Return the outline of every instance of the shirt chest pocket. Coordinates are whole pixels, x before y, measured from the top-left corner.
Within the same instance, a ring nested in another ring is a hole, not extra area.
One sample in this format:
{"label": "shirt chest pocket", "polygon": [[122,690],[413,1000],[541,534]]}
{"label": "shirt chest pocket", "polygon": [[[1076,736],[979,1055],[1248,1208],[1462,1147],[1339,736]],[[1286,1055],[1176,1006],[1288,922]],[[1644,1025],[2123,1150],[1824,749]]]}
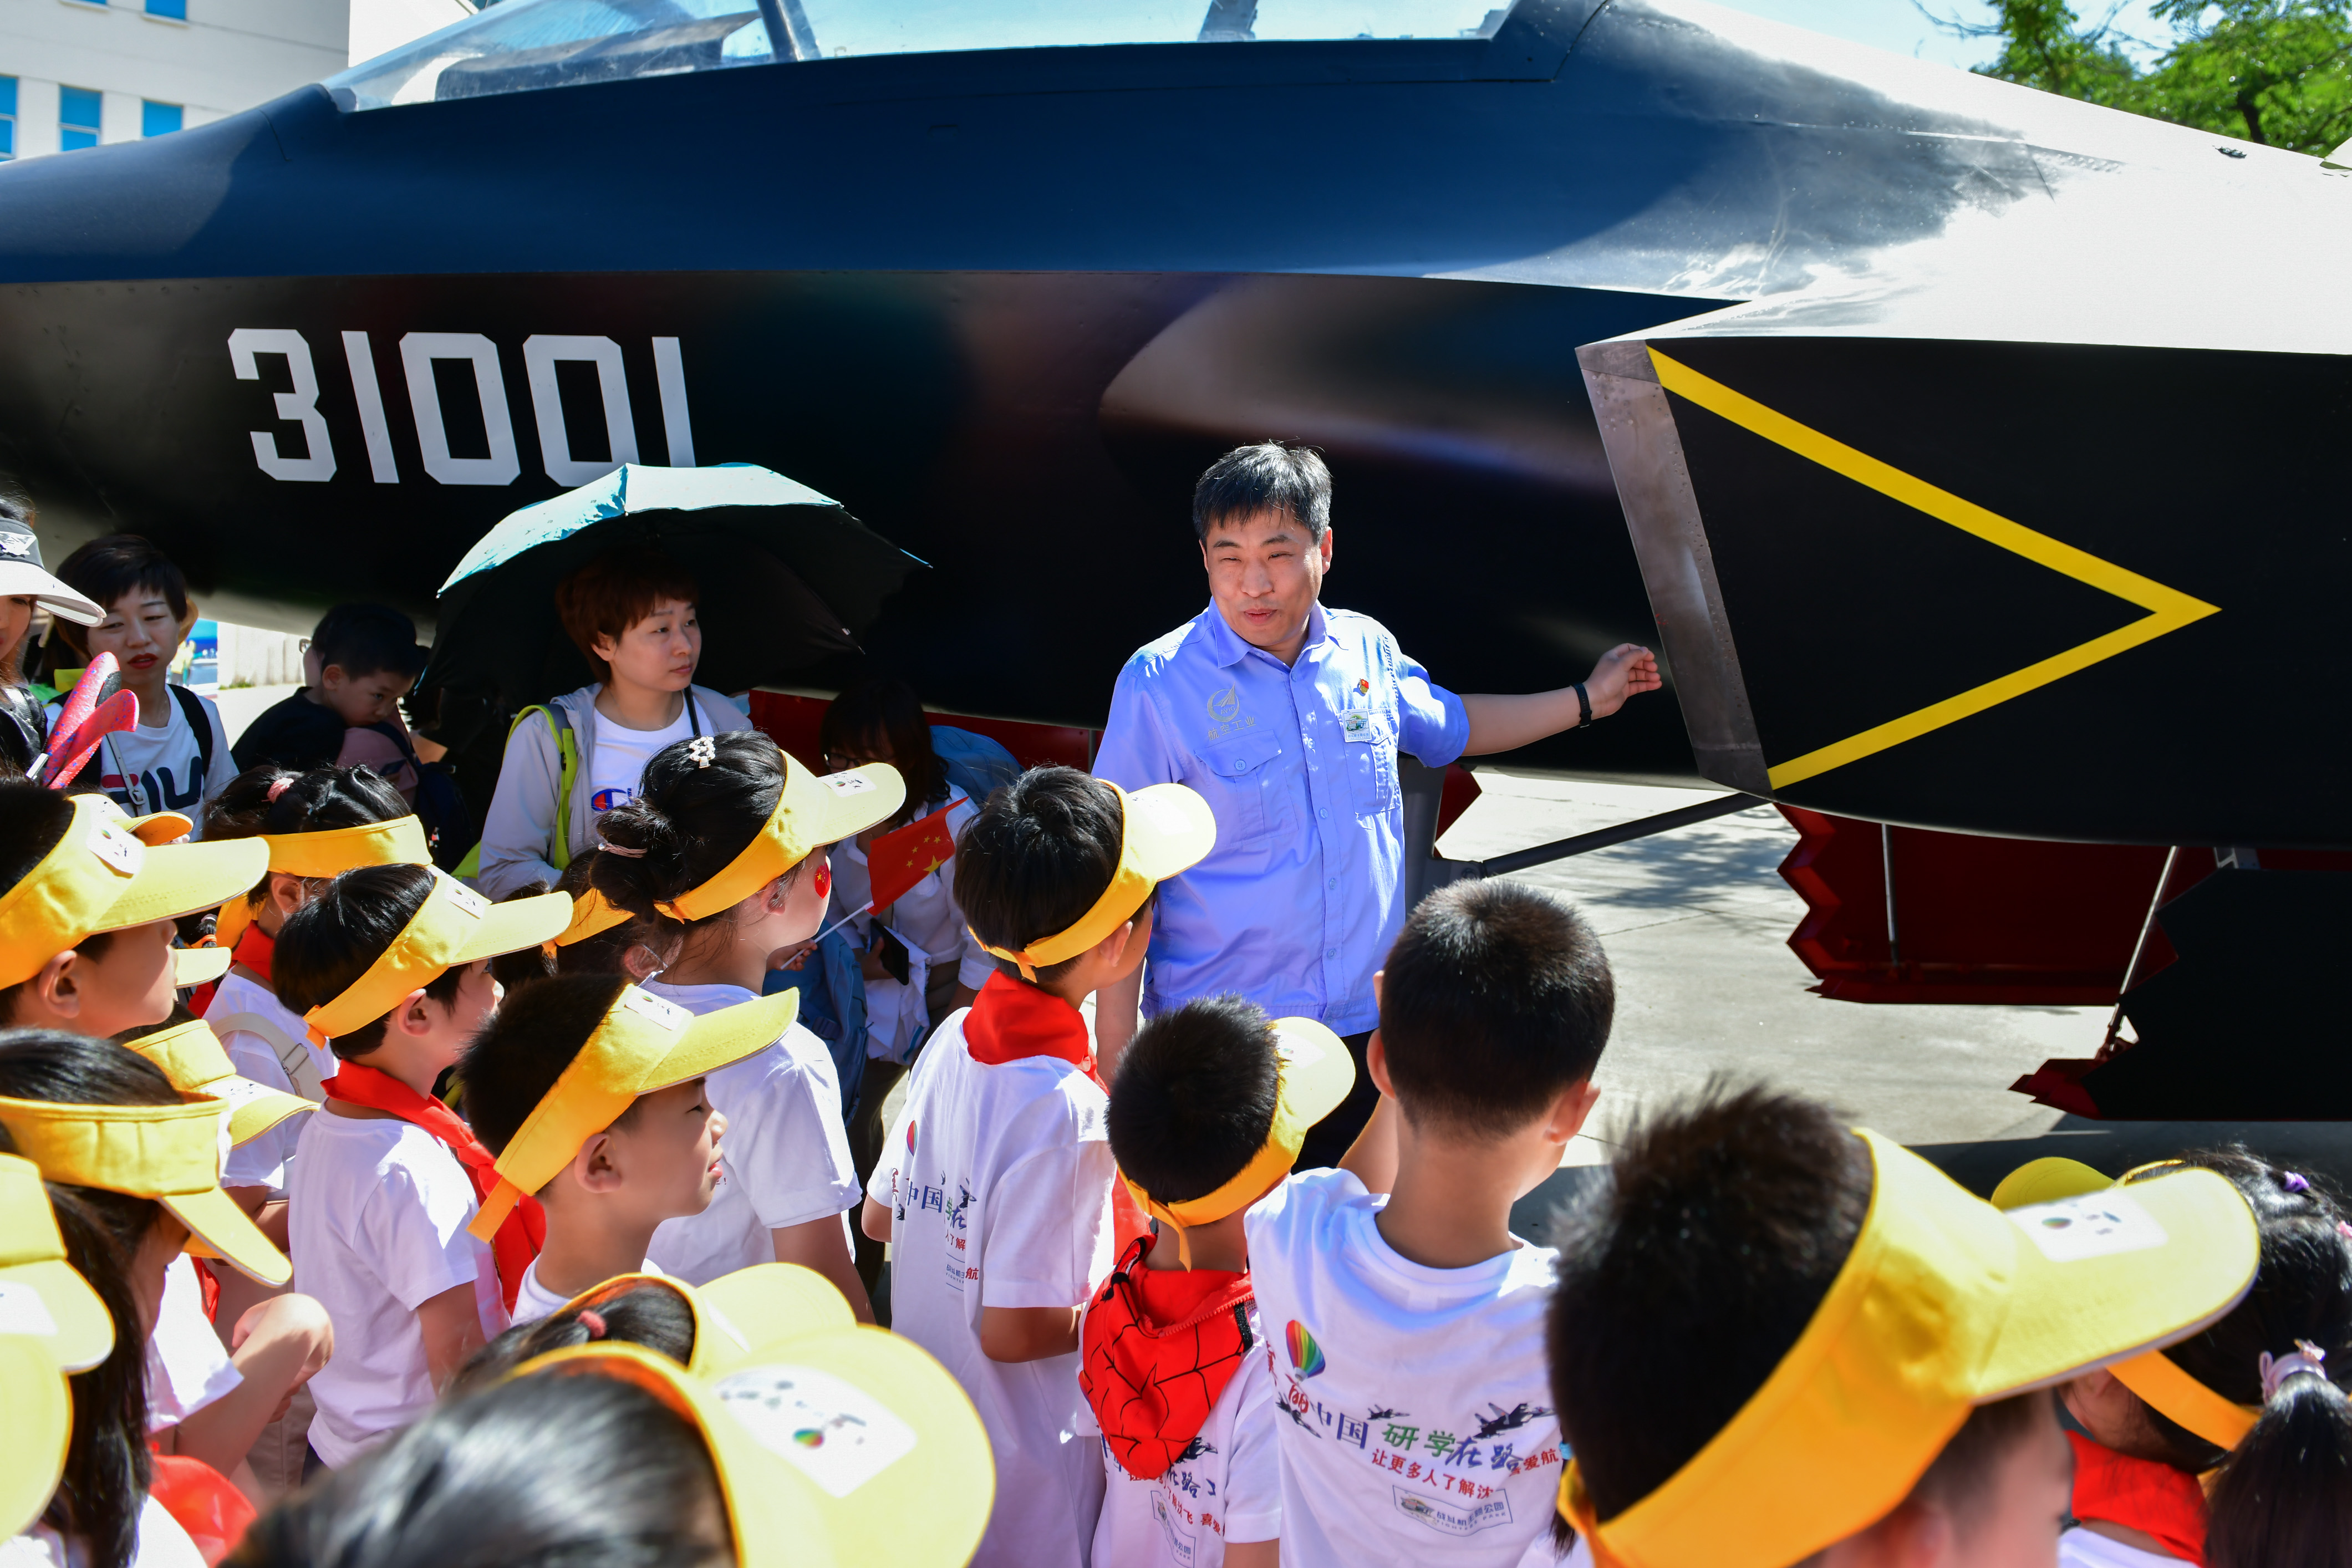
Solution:
{"label": "shirt chest pocket", "polygon": [[1385,815],[1399,800],[1396,721],[1391,714],[1377,710],[1361,716],[1361,739],[1344,738],[1339,749],[1351,802],[1358,816]]}
{"label": "shirt chest pocket", "polygon": [[1213,782],[1208,796],[1217,826],[1219,849],[1240,847],[1265,838],[1287,827],[1288,771],[1280,739],[1267,734],[1251,734],[1213,743],[1201,753]]}

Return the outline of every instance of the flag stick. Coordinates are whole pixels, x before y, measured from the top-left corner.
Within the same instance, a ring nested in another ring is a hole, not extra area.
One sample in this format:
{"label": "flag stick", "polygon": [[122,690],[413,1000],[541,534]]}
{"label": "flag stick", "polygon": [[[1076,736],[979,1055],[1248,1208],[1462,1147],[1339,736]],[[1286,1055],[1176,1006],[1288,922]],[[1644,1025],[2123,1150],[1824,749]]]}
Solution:
{"label": "flag stick", "polygon": [[819,932],[816,937],[813,938],[810,944],[813,948],[829,935],[856,918],[870,911],[875,906],[870,899],[856,910],[850,912]]}

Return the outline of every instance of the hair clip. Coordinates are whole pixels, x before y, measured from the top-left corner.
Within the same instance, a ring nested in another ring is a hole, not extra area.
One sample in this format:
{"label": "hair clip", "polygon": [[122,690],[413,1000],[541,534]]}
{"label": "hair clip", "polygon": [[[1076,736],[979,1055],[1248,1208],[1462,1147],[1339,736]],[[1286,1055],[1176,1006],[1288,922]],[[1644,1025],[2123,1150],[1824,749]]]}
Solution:
{"label": "hair clip", "polygon": [[608,1331],[608,1326],[603,1316],[593,1310],[583,1310],[576,1315],[575,1321],[587,1331],[591,1341],[600,1341],[605,1338]]}
{"label": "hair clip", "polygon": [[2287,1172],[2283,1173],[2282,1180],[2285,1191],[2294,1194],[2307,1193],[2310,1189],[2310,1184],[2306,1178],[2298,1173]]}
{"label": "hair clip", "polygon": [[688,742],[688,756],[696,763],[698,768],[708,768],[716,758],[716,738],[709,736],[697,736]]}
{"label": "hair clip", "polygon": [[624,858],[644,858],[647,853],[646,847],[631,847],[614,845],[599,835],[596,841],[596,847],[598,851]]}
{"label": "hair clip", "polygon": [[267,801],[274,805],[296,779],[298,775],[289,773],[281,776],[269,784],[267,791]]}
{"label": "hair clip", "polygon": [[2348,1240],[2352,1240],[2352,1223],[2339,1218],[2336,1223],[2336,1228],[2338,1234]]}
{"label": "hair clip", "polygon": [[2325,1378],[2325,1352],[2310,1341],[2299,1339],[2294,1342],[2294,1352],[2275,1358],[2268,1352],[2261,1352],[2258,1362],[2264,1403],[2274,1399],[2283,1384],[2291,1377],[2307,1373]]}

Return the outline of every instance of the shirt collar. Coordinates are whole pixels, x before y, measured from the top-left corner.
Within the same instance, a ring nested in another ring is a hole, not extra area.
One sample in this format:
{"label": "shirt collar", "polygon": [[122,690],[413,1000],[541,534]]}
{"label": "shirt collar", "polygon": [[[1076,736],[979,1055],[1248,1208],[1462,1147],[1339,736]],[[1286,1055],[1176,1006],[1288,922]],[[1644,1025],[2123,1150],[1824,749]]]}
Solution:
{"label": "shirt collar", "polygon": [[[1213,600],[1202,616],[1210,640],[1209,651],[1213,664],[1220,668],[1229,668],[1255,649],[1234,632]],[[1322,646],[1329,637],[1328,620],[1319,600],[1311,606],[1301,658],[1305,658],[1307,651]]]}

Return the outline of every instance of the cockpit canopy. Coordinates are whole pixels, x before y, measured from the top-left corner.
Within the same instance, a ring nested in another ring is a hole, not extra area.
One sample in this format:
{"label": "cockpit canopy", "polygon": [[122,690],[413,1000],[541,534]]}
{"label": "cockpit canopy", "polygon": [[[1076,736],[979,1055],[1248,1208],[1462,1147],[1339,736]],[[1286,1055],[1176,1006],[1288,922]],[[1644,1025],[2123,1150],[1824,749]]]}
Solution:
{"label": "cockpit canopy", "polygon": [[868,55],[1124,44],[1378,38],[1481,38],[1493,37],[1510,8],[1484,0],[500,0],[462,21],[330,78],[324,84],[345,110],[362,110],[768,63],[813,62]]}

